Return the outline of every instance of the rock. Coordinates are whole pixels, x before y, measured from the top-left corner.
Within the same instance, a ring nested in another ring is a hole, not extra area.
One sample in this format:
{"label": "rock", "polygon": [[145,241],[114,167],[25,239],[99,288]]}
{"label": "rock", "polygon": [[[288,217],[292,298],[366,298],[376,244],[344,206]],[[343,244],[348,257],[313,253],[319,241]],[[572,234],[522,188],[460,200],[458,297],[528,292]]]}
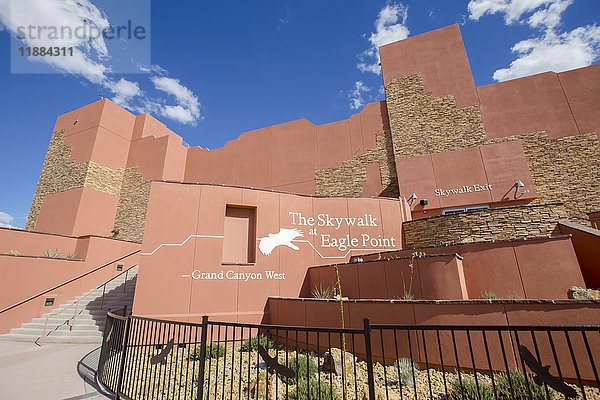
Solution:
{"label": "rock", "polygon": [[[321,366],[321,370],[325,372],[332,372],[339,376],[342,372],[342,362],[341,360],[342,350],[337,348],[332,348],[324,354],[323,358],[323,362]],[[352,374],[354,369],[354,364],[356,357],[352,354],[348,352],[345,352],[344,363],[346,370],[346,374]]]}
{"label": "rock", "polygon": [[[368,385],[364,384],[358,390],[357,396],[357,400],[369,400],[369,390]],[[375,387],[375,400],[385,400],[385,392],[380,389],[381,388]]]}
{"label": "rock", "polygon": [[567,295],[569,299],[586,300],[600,300],[600,290],[588,289],[582,288],[575,286],[573,286],[568,290]]}
{"label": "rock", "polygon": [[[258,392],[258,398],[266,398],[267,378],[266,379],[267,374],[265,370],[260,370],[258,378],[258,383],[256,378],[250,380],[249,384],[244,389],[245,393],[249,391],[251,399],[257,398],[257,390]],[[277,398],[275,391],[277,385],[280,389],[284,387],[285,384],[274,375],[276,374],[270,374],[268,383],[269,389],[269,398]],[[276,384],[276,379],[279,381]]]}

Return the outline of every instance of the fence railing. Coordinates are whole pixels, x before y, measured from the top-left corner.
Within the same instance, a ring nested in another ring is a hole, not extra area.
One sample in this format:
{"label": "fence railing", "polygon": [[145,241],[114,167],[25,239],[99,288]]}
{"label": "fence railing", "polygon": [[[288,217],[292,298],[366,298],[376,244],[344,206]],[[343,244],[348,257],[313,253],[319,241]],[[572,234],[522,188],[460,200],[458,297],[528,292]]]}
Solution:
{"label": "fence railing", "polygon": [[600,399],[600,380],[598,374],[600,358],[600,326],[421,326],[371,325],[366,318],[361,329],[314,328],[215,322],[204,317],[201,324],[169,321],[127,316],[124,309],[108,312],[98,370],[98,381],[118,398],[137,399],[326,399],[334,400],[365,399],[563,399],[567,398]]}
{"label": "fence railing", "polygon": [[[102,309],[104,301],[107,284],[118,278],[125,273],[125,277],[123,287],[123,292],[126,292],[127,282],[127,278],[129,271],[137,267],[137,265],[134,265],[117,275],[103,283],[97,286],[97,288],[84,295],[79,299],[75,301],[71,304],[56,312],[47,314],[45,318],[44,328],[42,334],[35,342],[38,346],[42,347],[47,331],[49,318],[59,315],[66,315],[71,308],[74,308],[73,315],[69,313],[69,317],[67,317],[62,325],[68,324],[70,330],[72,331],[75,324],[75,319],[78,314],[78,309],[80,314],[83,310],[79,308],[79,303],[83,301],[87,300],[101,288],[102,288],[102,293],[100,307]],[[50,335],[51,331],[47,333]]]}

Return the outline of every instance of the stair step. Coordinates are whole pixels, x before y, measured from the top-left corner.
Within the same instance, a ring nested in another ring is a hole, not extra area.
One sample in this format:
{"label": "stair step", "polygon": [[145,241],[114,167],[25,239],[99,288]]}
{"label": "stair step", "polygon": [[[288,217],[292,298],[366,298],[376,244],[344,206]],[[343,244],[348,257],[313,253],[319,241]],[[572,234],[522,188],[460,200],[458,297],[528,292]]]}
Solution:
{"label": "stair step", "polygon": [[[43,340],[44,343],[90,343],[99,344],[102,340],[102,330],[105,326],[107,311],[127,306],[129,310],[133,304],[137,279],[137,268],[129,272],[126,282],[124,275],[107,284],[102,300],[103,289],[93,289],[78,296],[71,300],[59,305],[51,311],[38,318],[34,318],[29,322],[23,323],[20,327],[12,329],[8,334],[0,335],[0,341],[39,342],[45,328],[47,333]],[[76,309],[78,314],[73,315]]]}
{"label": "stair step", "polygon": [[[58,343],[81,344],[99,344],[103,341],[101,336],[46,336],[43,341],[45,343]],[[0,341],[21,342],[30,342],[28,343],[40,342],[39,337],[28,335],[16,334],[8,333],[10,334],[0,335]]]}
{"label": "stair step", "polygon": [[[77,329],[77,325],[75,325],[74,329],[71,331],[67,329],[60,329],[56,330],[46,329],[46,336],[102,336],[102,332],[98,329],[94,330],[88,329],[83,330]],[[11,330],[10,334],[26,335],[38,337],[42,336],[44,334],[43,329],[20,328],[16,328]]]}
{"label": "stair step", "polygon": [[[92,303],[84,304],[77,304],[77,313],[81,310],[108,310],[112,308],[118,308],[124,305],[129,305],[133,304],[133,299],[123,299],[112,299],[108,301],[103,302],[101,309],[100,302],[96,304]],[[62,307],[54,309],[47,313],[43,314],[44,316],[52,314],[56,314],[62,312],[69,314],[73,314],[76,309],[75,305],[71,305],[70,307]]]}
{"label": "stair step", "polygon": [[[100,328],[96,322],[92,320],[88,321],[79,321],[72,325],[73,329],[82,330],[90,330],[92,331],[97,330]],[[46,325],[42,323],[38,323],[28,322],[30,323],[25,323],[19,328],[14,328],[15,329],[36,329],[42,331]],[[54,330],[55,328],[59,330],[69,330],[69,325],[62,324],[58,326],[56,324],[52,325],[46,326],[46,330]]]}

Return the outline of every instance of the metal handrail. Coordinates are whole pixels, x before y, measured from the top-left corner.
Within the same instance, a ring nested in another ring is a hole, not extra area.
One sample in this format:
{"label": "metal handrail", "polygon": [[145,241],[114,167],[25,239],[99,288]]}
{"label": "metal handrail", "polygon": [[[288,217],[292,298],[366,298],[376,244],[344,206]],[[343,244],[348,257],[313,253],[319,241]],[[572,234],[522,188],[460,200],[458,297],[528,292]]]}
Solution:
{"label": "metal handrail", "polygon": [[[126,289],[128,271],[132,269],[137,267],[139,265],[134,265],[98,286],[93,290],[88,293],[81,298],[77,300],[72,304],[57,312],[48,314],[45,319],[45,323],[42,336],[38,338],[35,343],[42,347],[46,333],[48,322],[49,317],[52,316],[58,315],[62,313],[74,305],[75,305],[75,311],[72,317],[65,320],[65,322],[57,326],[65,325],[70,319],[72,322],[69,326],[69,330],[72,331],[75,322],[75,318],[77,315],[77,310],[79,302],[83,300],[89,296],[97,291],[101,287],[103,287],[103,290],[100,308],[102,310],[105,293],[105,289],[107,284],[117,278],[124,274],[125,274],[125,279],[123,291],[125,293]],[[39,344],[36,342],[41,339]]]}
{"label": "metal handrail", "polygon": [[137,250],[127,254],[104,264],[94,269],[62,283],[45,290],[35,295],[31,296],[12,305],[4,308],[0,310],[0,314],[37,298],[43,295],[59,288],[97,271],[116,262],[124,259],[140,252],[141,248]]}

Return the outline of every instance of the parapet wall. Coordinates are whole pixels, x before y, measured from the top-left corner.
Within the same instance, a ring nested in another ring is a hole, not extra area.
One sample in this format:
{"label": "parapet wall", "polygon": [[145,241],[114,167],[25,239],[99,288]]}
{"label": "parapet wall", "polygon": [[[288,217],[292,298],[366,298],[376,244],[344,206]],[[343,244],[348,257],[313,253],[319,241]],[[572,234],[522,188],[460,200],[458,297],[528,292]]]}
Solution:
{"label": "parapet wall", "polygon": [[550,236],[557,233],[557,223],[568,217],[563,204],[545,204],[538,205],[489,209],[409,221],[403,223],[404,240],[406,248],[413,248],[434,247],[465,243],[490,242],[521,238]]}
{"label": "parapet wall", "polygon": [[[405,299],[409,297],[421,300],[447,300],[480,299],[487,293],[503,299],[566,299],[569,288],[573,286],[586,286],[570,236],[561,236],[551,238],[528,240],[517,240],[420,249],[416,251],[406,250],[352,257],[351,263],[338,265],[342,295],[351,299]],[[337,288],[337,278],[334,266],[311,267],[308,272],[311,290],[322,288]]]}
{"label": "parapet wall", "polygon": [[[19,325],[43,314],[83,293],[95,288],[104,282],[119,274],[116,264],[123,264],[123,271],[139,263],[139,254],[134,254],[87,275],[74,279],[110,262],[137,250],[141,246],[136,243],[93,236],[77,237],[24,231],[15,229],[0,228],[0,308],[0,333],[6,333]],[[34,298],[10,309],[5,309],[60,284],[64,285],[45,294]],[[53,306],[46,306],[44,301],[46,297],[55,299]],[[48,255],[44,256],[45,252],[60,253],[55,259]]]}

